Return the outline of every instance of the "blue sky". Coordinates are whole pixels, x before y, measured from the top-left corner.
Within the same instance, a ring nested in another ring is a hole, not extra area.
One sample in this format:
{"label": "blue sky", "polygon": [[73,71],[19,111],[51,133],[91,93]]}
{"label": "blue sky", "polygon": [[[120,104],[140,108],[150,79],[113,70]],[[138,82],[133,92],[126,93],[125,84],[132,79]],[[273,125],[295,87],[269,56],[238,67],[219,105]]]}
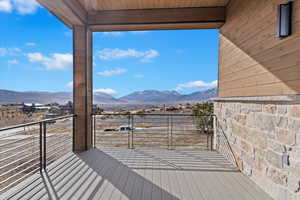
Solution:
{"label": "blue sky", "polygon": [[[158,31],[94,33],[94,92],[104,92],[118,97],[136,91],[152,89],[159,90],[175,90],[184,94],[209,88],[216,86],[218,59],[218,30],[186,30],[182,31]],[[72,31],[44,9],[38,6],[35,0],[0,0],[0,18],[2,29],[0,33],[1,37],[0,44],[0,88],[19,91],[71,91],[72,71]]]}

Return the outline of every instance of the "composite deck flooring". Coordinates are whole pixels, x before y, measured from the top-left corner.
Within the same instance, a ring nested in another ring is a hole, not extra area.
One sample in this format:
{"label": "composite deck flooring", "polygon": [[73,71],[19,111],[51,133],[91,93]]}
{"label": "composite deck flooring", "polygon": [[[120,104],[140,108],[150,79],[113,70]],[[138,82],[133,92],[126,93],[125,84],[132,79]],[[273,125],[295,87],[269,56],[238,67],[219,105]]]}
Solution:
{"label": "composite deck flooring", "polygon": [[190,200],[267,200],[271,198],[249,179],[238,170],[221,155],[214,151],[188,150],[174,150],[147,148],[130,149],[122,148],[96,148],[89,151],[77,154],[69,153],[47,167],[47,171],[40,174],[36,174],[27,179],[2,195],[0,199],[15,200],[28,199],[32,200],[36,199],[97,200],[123,200],[127,199],[136,200],[177,200],[181,199]]}

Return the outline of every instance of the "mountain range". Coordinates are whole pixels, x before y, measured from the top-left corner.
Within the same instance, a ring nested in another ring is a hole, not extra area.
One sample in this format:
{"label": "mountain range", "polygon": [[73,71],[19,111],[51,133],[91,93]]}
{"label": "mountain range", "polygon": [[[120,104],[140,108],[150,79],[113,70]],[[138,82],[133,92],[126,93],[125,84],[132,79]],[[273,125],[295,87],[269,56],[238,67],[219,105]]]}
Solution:
{"label": "mountain range", "polygon": [[[140,91],[134,92],[128,95],[118,98],[112,96],[104,93],[94,93],[94,103],[98,104],[105,103],[157,103],[180,103],[189,102],[189,103],[205,101],[217,96],[217,89],[213,88],[208,90],[196,92],[189,94],[184,95],[179,93],[176,91],[166,91],[150,90]],[[36,92],[32,91],[28,92],[21,92],[6,90],[0,90],[0,104],[4,104],[27,103],[32,103],[32,102],[45,104],[48,103],[52,103],[56,102],[62,104],[72,100],[72,92]]]}

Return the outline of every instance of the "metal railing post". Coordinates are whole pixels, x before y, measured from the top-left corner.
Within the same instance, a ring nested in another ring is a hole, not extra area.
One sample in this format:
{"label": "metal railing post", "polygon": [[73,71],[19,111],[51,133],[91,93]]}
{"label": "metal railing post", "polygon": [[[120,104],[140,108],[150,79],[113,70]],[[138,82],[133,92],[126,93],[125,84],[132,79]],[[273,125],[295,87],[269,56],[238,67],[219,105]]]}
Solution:
{"label": "metal railing post", "polygon": [[215,133],[217,138],[215,139],[217,140],[216,149],[217,150],[219,151],[220,146],[220,142],[219,127],[219,123],[217,119],[216,120],[216,133]]}
{"label": "metal railing post", "polygon": [[39,151],[40,155],[39,154],[40,158],[40,171],[42,171],[43,167],[43,147],[42,143],[43,143],[42,139],[43,135],[42,137],[43,129],[43,124],[41,121],[39,124],[40,131],[39,134],[39,149],[40,153]]}
{"label": "metal railing post", "polygon": [[215,116],[212,116],[213,120],[212,118],[213,122],[213,128],[212,126],[213,131],[211,135],[211,149],[210,149],[212,152],[214,144],[215,129]]}
{"label": "metal railing post", "polygon": [[75,147],[75,142],[74,144],[75,138],[75,116],[73,116],[72,119],[72,151],[74,151]]}
{"label": "metal railing post", "polygon": [[93,115],[93,145],[95,149],[96,146],[96,115]]}
{"label": "metal railing post", "polygon": [[170,150],[171,145],[171,141],[170,138],[171,140],[170,127],[170,115],[168,115],[167,122],[168,130],[167,128],[168,136],[168,149]]}
{"label": "metal railing post", "polygon": [[43,135],[44,133],[43,142],[43,169],[46,170],[46,164],[47,166],[46,159],[47,159],[46,156],[46,146],[47,146],[46,142],[47,142],[46,138],[47,130],[46,132],[47,126],[46,128],[46,123],[44,120],[43,125]]}
{"label": "metal railing post", "polygon": [[202,117],[204,118],[203,123],[204,121],[204,132],[206,132],[207,138],[207,150],[209,150],[209,129],[208,124],[209,120],[207,115],[206,117]]}
{"label": "metal railing post", "polygon": [[[130,134],[131,130],[128,130],[127,135],[127,136],[128,149],[130,149],[130,136],[131,132]],[[131,116],[130,115],[126,116],[128,117],[128,127],[131,127]]]}
{"label": "metal railing post", "polygon": [[129,144],[131,144],[130,148],[133,149],[134,147],[133,141],[134,127],[134,115],[131,115],[131,127],[130,125],[131,129],[131,143]]}
{"label": "metal railing post", "polygon": [[170,124],[171,123],[170,131],[171,129],[170,134],[170,138],[171,136],[170,141],[170,148],[172,151],[173,147],[173,117],[171,114]]}
{"label": "metal railing post", "polygon": [[207,137],[207,150],[209,150],[209,133],[208,132],[206,133]]}

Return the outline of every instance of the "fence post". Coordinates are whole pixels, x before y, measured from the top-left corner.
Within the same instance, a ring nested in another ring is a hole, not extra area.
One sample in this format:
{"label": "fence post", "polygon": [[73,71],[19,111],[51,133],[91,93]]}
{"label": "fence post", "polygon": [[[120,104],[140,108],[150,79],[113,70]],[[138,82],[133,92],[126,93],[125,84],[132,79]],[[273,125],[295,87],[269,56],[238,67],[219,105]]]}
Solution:
{"label": "fence post", "polygon": [[43,142],[43,169],[46,170],[46,144],[47,146],[46,141],[47,143],[46,138],[46,133],[47,133],[46,129],[47,129],[46,125],[46,121],[44,121],[43,124],[43,135],[44,133]]}

